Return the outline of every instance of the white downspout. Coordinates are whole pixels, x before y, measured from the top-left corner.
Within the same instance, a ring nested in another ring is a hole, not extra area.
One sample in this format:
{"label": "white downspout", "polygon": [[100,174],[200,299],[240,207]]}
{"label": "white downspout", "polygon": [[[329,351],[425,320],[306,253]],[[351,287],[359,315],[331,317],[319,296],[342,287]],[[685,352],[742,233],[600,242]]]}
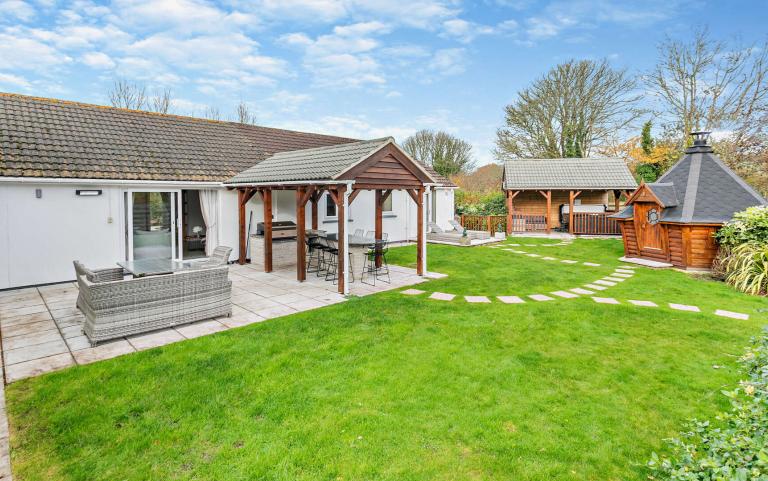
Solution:
{"label": "white downspout", "polygon": [[344,269],[343,278],[344,280],[344,290],[343,294],[346,296],[349,295],[349,274],[351,269],[349,260],[351,256],[349,250],[349,197],[352,191],[352,182],[347,183],[343,198],[344,220],[344,231],[345,233],[343,241],[342,239],[344,254],[347,258],[343,259]]}
{"label": "white downspout", "polygon": [[[427,276],[428,272],[427,255],[427,244],[426,239],[427,239],[428,217],[429,219],[428,209],[424,208],[426,209],[422,209],[423,217],[420,221],[423,225],[422,232],[423,237],[422,241],[422,245],[423,253],[422,251],[423,267],[423,276]],[[424,196],[421,201],[426,203],[429,198],[432,187],[431,186],[427,186],[424,192]]]}

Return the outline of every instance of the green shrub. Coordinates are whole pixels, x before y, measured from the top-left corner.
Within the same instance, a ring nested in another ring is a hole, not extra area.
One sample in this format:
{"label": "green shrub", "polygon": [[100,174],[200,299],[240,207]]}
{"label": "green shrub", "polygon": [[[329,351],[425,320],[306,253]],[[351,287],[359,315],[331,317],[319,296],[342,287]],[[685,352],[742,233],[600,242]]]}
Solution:
{"label": "green shrub", "polygon": [[651,163],[642,163],[637,166],[635,171],[637,176],[641,180],[648,182],[652,182],[656,181],[660,174],[658,165]]}
{"label": "green shrub", "polygon": [[719,230],[715,236],[721,246],[728,248],[734,247],[746,243],[753,242],[765,244],[768,243],[768,206],[757,206],[748,208],[741,212],[735,214],[733,219],[727,223]]}
{"label": "green shrub", "polygon": [[729,249],[722,259],[721,269],[726,282],[741,291],[752,295],[765,294],[768,290],[768,243],[749,242]]}
{"label": "green shrub", "polygon": [[506,204],[504,192],[481,193],[459,190],[457,190],[455,196],[456,214],[479,215],[501,215],[506,214]]}
{"label": "green shrub", "polygon": [[670,452],[668,456],[660,456],[654,453],[648,464],[651,472],[650,479],[675,481],[764,481],[768,479],[768,329],[761,337],[752,339],[752,345],[740,359],[741,370],[747,377],[736,389],[722,393],[730,398],[731,410],[718,415],[715,422],[692,420],[678,438],[667,440]]}

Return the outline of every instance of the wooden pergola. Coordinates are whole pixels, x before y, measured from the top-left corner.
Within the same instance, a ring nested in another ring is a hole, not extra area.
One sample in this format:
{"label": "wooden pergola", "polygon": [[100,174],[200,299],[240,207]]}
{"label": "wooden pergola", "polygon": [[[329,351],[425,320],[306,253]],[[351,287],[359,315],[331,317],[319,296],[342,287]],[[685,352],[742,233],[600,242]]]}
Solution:
{"label": "wooden pergola", "polygon": [[[306,280],[306,206],[310,203],[311,229],[318,229],[318,202],[326,191],[336,206],[338,250],[338,291],[343,294],[348,293],[347,273],[348,234],[346,228],[349,207],[361,191],[375,191],[375,238],[381,241],[383,232],[383,205],[394,190],[404,190],[417,205],[417,273],[422,276],[426,269],[426,220],[425,210],[426,194],[435,181],[425,169],[401,150],[392,138],[277,154],[236,176],[227,183],[238,192],[239,236],[239,264],[246,263],[246,205],[257,193],[262,201],[264,222],[264,272],[272,272],[272,193],[277,190],[295,190],[297,235],[296,244],[296,265],[297,281]],[[318,178],[318,171],[331,171],[338,167],[338,172]],[[280,164],[299,165],[301,171],[286,169]],[[356,150],[355,144],[362,144]]]}

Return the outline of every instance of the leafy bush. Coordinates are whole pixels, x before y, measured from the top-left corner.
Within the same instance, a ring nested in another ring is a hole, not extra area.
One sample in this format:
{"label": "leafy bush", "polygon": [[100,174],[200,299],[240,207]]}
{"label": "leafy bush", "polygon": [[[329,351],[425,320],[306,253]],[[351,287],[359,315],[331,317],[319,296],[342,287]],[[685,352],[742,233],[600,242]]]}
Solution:
{"label": "leafy bush", "polygon": [[652,182],[656,181],[659,176],[659,168],[658,164],[648,163],[642,163],[637,166],[635,170],[636,174],[640,180],[647,182]]}
{"label": "leafy bush", "polygon": [[757,206],[748,208],[741,212],[735,214],[733,219],[724,225],[715,236],[721,246],[729,248],[750,242],[760,243],[764,244],[768,243],[768,206]]}
{"label": "leafy bush", "polygon": [[721,268],[726,282],[743,292],[755,295],[768,293],[768,243],[749,242],[727,250],[727,254],[721,260]]}
{"label": "leafy bush", "polygon": [[761,337],[752,339],[752,345],[740,359],[741,370],[747,377],[736,389],[722,393],[730,399],[731,407],[730,411],[718,414],[716,422],[692,420],[678,438],[666,440],[671,452],[668,456],[660,456],[654,453],[648,464],[651,472],[650,479],[677,481],[745,481],[749,480],[768,481],[768,329]]}
{"label": "leafy bush", "polygon": [[503,192],[482,193],[462,190],[456,190],[455,198],[456,210],[457,214],[480,215],[501,215],[506,214],[506,206],[505,197]]}

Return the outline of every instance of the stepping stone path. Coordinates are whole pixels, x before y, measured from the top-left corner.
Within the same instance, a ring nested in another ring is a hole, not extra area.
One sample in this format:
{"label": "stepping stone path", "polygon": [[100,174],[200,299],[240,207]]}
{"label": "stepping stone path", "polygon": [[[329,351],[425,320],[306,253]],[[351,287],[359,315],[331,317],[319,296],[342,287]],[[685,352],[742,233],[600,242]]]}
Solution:
{"label": "stepping stone path", "polygon": [[669,303],[669,307],[676,310],[686,311],[693,312],[700,312],[700,310],[697,306],[685,305],[681,304]]}
{"label": "stepping stone path", "polygon": [[409,295],[419,295],[424,293],[426,291],[415,289],[407,289],[403,291],[401,291],[402,294]]}
{"label": "stepping stone path", "polygon": [[525,302],[524,300],[517,296],[497,296],[497,300],[498,298],[502,303],[509,304],[520,304]]}
{"label": "stepping stone path", "polygon": [[617,285],[617,283],[601,279],[597,280],[592,284],[599,284],[605,286],[611,287]]}
{"label": "stepping stone path", "polygon": [[607,287],[594,284],[586,284],[585,287],[595,290],[600,291],[607,289]]}
{"label": "stepping stone path", "polygon": [[564,298],[574,298],[578,297],[578,294],[574,294],[573,292],[563,291],[555,291],[551,293],[551,294]]}
{"label": "stepping stone path", "polygon": [[742,320],[748,320],[750,315],[746,314],[740,313],[724,310],[719,309],[715,311],[715,315],[719,316]]}
{"label": "stepping stone path", "polygon": [[534,300],[539,301],[541,302],[546,301],[554,300],[555,299],[546,295],[538,294],[534,294],[527,296]]}
{"label": "stepping stone path", "polygon": [[588,289],[578,288],[574,288],[569,290],[571,291],[571,292],[582,295],[589,295],[594,294],[594,291],[586,290]]}
{"label": "stepping stone path", "polygon": [[625,278],[619,278],[611,276],[603,278],[605,279],[605,280],[618,283],[618,282],[622,282],[626,280]]}
{"label": "stepping stone path", "polygon": [[589,262],[583,262],[583,265],[593,267],[599,267],[601,264]]}
{"label": "stepping stone path", "polygon": [[613,298],[596,297],[592,297],[593,300],[598,303],[607,304],[619,304],[621,303],[617,300]]}
{"label": "stepping stone path", "polygon": [[451,301],[452,300],[456,297],[454,294],[450,294],[438,292],[435,292],[429,296],[429,298],[437,300],[447,301]]}
{"label": "stepping stone path", "polygon": [[630,303],[636,306],[647,307],[657,307],[659,306],[655,303],[651,301],[639,300],[629,300]]}
{"label": "stepping stone path", "polygon": [[630,278],[631,277],[635,274],[631,273],[627,273],[618,270],[612,274],[612,278],[613,277]]}
{"label": "stepping stone path", "polygon": [[561,260],[562,263],[570,264],[574,264],[578,263],[578,261],[572,260]]}
{"label": "stepping stone path", "polygon": [[536,258],[543,257],[538,254],[533,253],[532,253],[525,254],[529,257]]}
{"label": "stepping stone path", "polygon": [[547,260],[551,261],[552,260],[556,260],[556,258],[552,257],[543,257],[542,260]]}
{"label": "stepping stone path", "polygon": [[490,303],[490,299],[487,298],[489,297],[483,296],[464,296],[465,300],[470,303]]}

